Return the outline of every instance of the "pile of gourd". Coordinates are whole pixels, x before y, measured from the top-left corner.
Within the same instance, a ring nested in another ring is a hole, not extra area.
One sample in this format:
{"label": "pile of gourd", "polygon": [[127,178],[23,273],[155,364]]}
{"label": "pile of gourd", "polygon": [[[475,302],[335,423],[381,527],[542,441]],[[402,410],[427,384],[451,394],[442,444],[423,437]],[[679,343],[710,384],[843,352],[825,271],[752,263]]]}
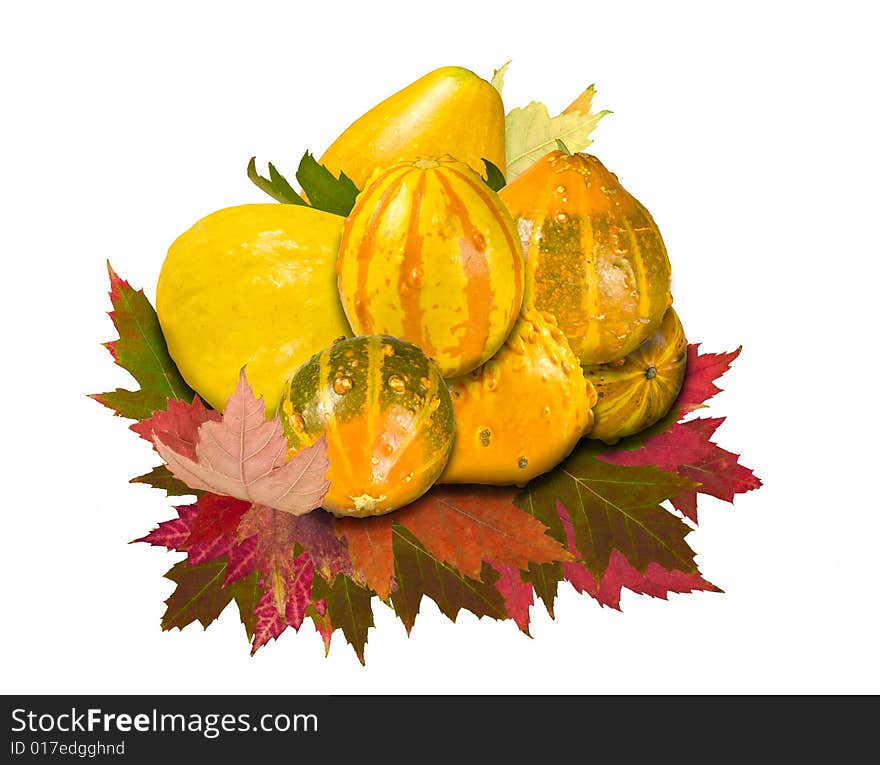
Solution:
{"label": "pile of gourd", "polygon": [[485,159],[505,171],[504,110],[497,89],[465,68],[445,67],[429,74],[377,105],[347,128],[318,161],[335,174],[343,172],[362,190],[346,219],[299,204],[249,204],[218,210],[199,221],[171,245],[157,287],[157,311],[170,353],[187,382],[207,403],[222,411],[243,369],[270,416],[279,415],[293,452],[326,436],[330,463],[325,509],[337,515],[366,516],[390,512],[414,501],[436,483],[523,484],[557,465],[584,435],[612,443],[659,420],[675,400],[684,375],[687,342],[671,304],[669,259],[652,216],[594,156],[552,150],[496,193],[481,176]]}

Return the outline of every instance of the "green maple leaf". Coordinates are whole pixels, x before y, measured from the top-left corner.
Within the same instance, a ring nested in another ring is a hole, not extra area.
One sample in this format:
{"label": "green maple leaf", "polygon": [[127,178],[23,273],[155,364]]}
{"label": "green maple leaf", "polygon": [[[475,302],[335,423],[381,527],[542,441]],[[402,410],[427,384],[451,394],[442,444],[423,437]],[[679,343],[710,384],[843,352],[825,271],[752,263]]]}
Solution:
{"label": "green maple leaf", "polygon": [[195,394],[184,380],[170,356],[155,311],[141,289],[136,291],[116,274],[108,262],[111,289],[110,294],[113,311],[109,314],[119,335],[118,339],[105,344],[117,364],[127,370],[141,386],[135,391],[121,389],[89,396],[114,411],[117,415],[136,420],[146,419],[156,411],[166,409],[168,398],[191,402]]}
{"label": "green maple leaf", "polygon": [[437,604],[442,613],[454,621],[462,608],[470,611],[479,617],[483,615],[498,619],[506,619],[507,615],[503,599],[494,585],[498,578],[497,572],[487,564],[483,564],[480,581],[465,577],[453,567],[438,560],[407,530],[396,523],[392,528],[396,586],[391,595],[391,602],[397,616],[401,619],[409,634],[417,616],[423,595],[428,596]]}
{"label": "green maple leaf", "polygon": [[629,467],[611,465],[598,459],[587,449],[579,449],[555,470],[532,481],[514,502],[546,525],[553,536],[563,542],[567,538],[557,507],[559,502],[569,514],[573,526],[576,551],[591,572],[600,577],[607,567],[612,549],[618,549],[636,569],[643,573],[649,563],[655,562],[667,569],[688,572],[697,571],[693,552],[684,539],[692,528],[659,504],[696,485],[677,475],[650,465]]}
{"label": "green maple leaf", "polygon": [[342,172],[337,177],[324,166],[318,163],[312,154],[306,151],[300,161],[296,174],[296,178],[308,199],[308,201],[295,191],[291,185],[272,163],[268,163],[269,177],[260,176],[256,168],[256,157],[251,157],[247,169],[247,174],[250,180],[262,190],[281,203],[307,206],[344,217],[351,211],[359,191],[352,180]]}
{"label": "green maple leaf", "polygon": [[181,629],[195,621],[199,621],[205,629],[213,622],[233,599],[238,603],[243,623],[250,637],[253,632],[253,612],[257,600],[251,602],[255,587],[258,587],[258,571],[227,586],[223,585],[227,567],[227,558],[221,557],[199,565],[189,565],[186,560],[180,562],[166,573],[165,577],[175,582],[177,586],[172,594],[165,602],[167,607],[161,623],[163,630]]}
{"label": "green maple leaf", "polygon": [[148,473],[131,479],[130,483],[139,483],[146,484],[154,488],[165,490],[168,496],[183,496],[192,495],[199,496],[205,493],[200,490],[192,489],[173,475],[170,471],[167,466],[163,464],[154,468]]}
{"label": "green maple leaf", "polygon": [[312,585],[312,601],[325,600],[328,618],[334,629],[341,629],[346,639],[353,647],[361,663],[364,664],[364,652],[369,628],[374,626],[371,602],[374,592],[360,586],[344,574],[337,574],[330,583],[323,576],[315,576]]}

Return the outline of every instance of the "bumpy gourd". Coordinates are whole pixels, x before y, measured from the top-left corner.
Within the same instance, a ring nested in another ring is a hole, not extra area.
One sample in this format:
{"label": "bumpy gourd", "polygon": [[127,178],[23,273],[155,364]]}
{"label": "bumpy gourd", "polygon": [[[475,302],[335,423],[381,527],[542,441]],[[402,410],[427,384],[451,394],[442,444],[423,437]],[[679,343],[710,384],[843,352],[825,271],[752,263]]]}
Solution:
{"label": "bumpy gourd", "polygon": [[246,365],[248,379],[258,396],[263,395],[268,411],[273,411],[289,378],[304,361],[339,337],[351,335],[336,289],[335,263],[343,225],[343,218],[301,206],[274,204],[253,204],[221,209],[200,220],[172,243],[159,275],[156,297],[158,317],[171,355],[188,384],[213,407],[221,411],[236,387],[241,368]]}
{"label": "bumpy gourd", "polygon": [[375,106],[349,126],[321,156],[320,161],[335,174],[344,171],[361,190],[374,171],[403,160],[432,155],[451,154],[480,173],[485,173],[484,157],[505,171],[504,111],[500,95],[492,85],[467,69],[455,66],[446,66],[429,73]]}
{"label": "bumpy gourd", "polygon": [[589,437],[613,444],[621,438],[638,432],[650,426],[665,416],[678,396],[685,375],[687,356],[687,341],[680,321],[675,311],[669,307],[658,332],[629,355],[622,364],[607,364],[584,367],[585,378],[592,383],[598,393],[598,400],[594,408],[595,422]]}
{"label": "bumpy gourd", "polygon": [[495,193],[468,167],[449,156],[399,163],[377,174],[359,196],[345,224],[337,266],[339,291],[346,314],[356,334],[389,334],[414,343],[436,362],[445,378],[469,372],[490,358],[505,340],[519,313],[523,291],[523,259],[521,247],[510,215]]}
{"label": "bumpy gourd", "polygon": [[449,483],[524,484],[532,478],[551,469],[568,455],[581,436],[588,432],[593,420],[591,408],[596,403],[596,394],[591,384],[585,380],[577,359],[552,317],[527,311],[523,313],[501,350],[478,370],[450,382],[456,419],[456,437],[449,463],[439,481]]}
{"label": "bumpy gourd", "polygon": [[454,414],[449,392],[435,365],[416,347],[393,337],[376,335],[340,341],[310,359],[293,377],[279,405],[279,413],[291,450],[300,450],[325,433],[328,447],[330,489],[322,506],[340,516],[367,516],[388,513],[415,500],[431,486],[445,467],[455,434]]}
{"label": "bumpy gourd", "polygon": [[609,362],[623,357],[655,333],[671,300],[669,259],[658,228],[646,208],[630,195],[596,157],[585,154],[568,155],[558,150],[548,154],[501,190],[500,196],[515,217],[526,255],[525,305],[553,313],[582,364]]}

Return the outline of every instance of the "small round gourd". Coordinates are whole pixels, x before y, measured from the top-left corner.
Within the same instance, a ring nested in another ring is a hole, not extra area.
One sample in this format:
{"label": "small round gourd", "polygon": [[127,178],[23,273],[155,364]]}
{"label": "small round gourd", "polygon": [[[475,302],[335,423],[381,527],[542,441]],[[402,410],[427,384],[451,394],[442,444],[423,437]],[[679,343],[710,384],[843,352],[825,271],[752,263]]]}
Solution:
{"label": "small round gourd", "polygon": [[456,438],[448,464],[440,479],[441,483],[522,484],[551,469],[567,456],[577,442],[589,429],[593,421],[592,407],[597,400],[593,386],[585,380],[577,358],[551,316],[525,311],[521,316],[501,350],[485,364],[473,372],[450,382],[457,426]]}
{"label": "small round gourd", "polygon": [[414,345],[390,336],[360,336],[337,342],[309,360],[294,374],[279,404],[279,415],[291,450],[299,450],[326,434],[328,450],[330,487],[322,507],[339,516],[368,516],[388,513],[417,499],[432,485],[445,467],[455,434],[454,415],[449,391],[436,366]]}
{"label": "small round gourd", "polygon": [[582,364],[604,363],[622,358],[655,333],[671,300],[670,287],[671,270],[668,256],[657,226],[646,208],[628,193],[596,157],[586,154],[569,155],[557,150],[546,155],[499,192],[515,219],[526,255],[525,306],[553,313]]}
{"label": "small round gourd", "polygon": [[445,378],[469,372],[490,358],[505,340],[520,311],[523,291],[523,254],[510,215],[495,193],[467,166],[449,156],[400,162],[376,174],[359,196],[344,226],[337,267],[339,292],[346,315],[357,334],[388,334],[418,345],[436,363]]}
{"label": "small round gourd", "polygon": [[645,429],[665,416],[677,398],[684,379],[687,357],[687,341],[680,321],[674,309],[669,308],[658,331],[637,349],[628,355],[622,363],[590,366],[584,368],[585,378],[595,386],[598,397],[594,410],[595,423],[588,437],[601,440],[610,444],[616,443],[619,439]]}

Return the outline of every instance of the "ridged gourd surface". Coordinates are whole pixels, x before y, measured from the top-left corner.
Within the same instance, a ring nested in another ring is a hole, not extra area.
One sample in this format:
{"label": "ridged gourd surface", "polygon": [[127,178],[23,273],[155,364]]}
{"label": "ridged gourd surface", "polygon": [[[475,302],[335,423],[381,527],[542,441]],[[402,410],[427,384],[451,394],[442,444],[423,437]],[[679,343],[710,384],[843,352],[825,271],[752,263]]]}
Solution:
{"label": "ridged gourd surface", "polygon": [[607,364],[584,367],[585,378],[594,385],[599,398],[594,408],[595,424],[588,437],[613,443],[626,436],[642,431],[665,416],[677,398],[685,376],[687,356],[687,342],[682,325],[674,309],[669,308],[658,331],[637,349],[628,355],[622,364]]}
{"label": "ridged gourd surface", "polygon": [[401,163],[378,174],[358,198],[346,222],[337,265],[339,290],[346,314],[357,334],[389,334],[416,344],[437,363],[444,377],[456,376],[472,370],[490,358],[506,339],[520,310],[523,291],[523,255],[511,217],[495,193],[472,170],[449,156]]}
{"label": "ridged gourd surface", "polygon": [[514,216],[526,255],[526,272],[524,306],[553,313],[576,354],[584,364],[604,363],[624,357],[657,330],[667,307],[671,304],[669,259],[658,228],[647,209],[628,193],[596,157],[585,154],[566,155],[559,150],[549,153],[500,191],[500,196]]}

